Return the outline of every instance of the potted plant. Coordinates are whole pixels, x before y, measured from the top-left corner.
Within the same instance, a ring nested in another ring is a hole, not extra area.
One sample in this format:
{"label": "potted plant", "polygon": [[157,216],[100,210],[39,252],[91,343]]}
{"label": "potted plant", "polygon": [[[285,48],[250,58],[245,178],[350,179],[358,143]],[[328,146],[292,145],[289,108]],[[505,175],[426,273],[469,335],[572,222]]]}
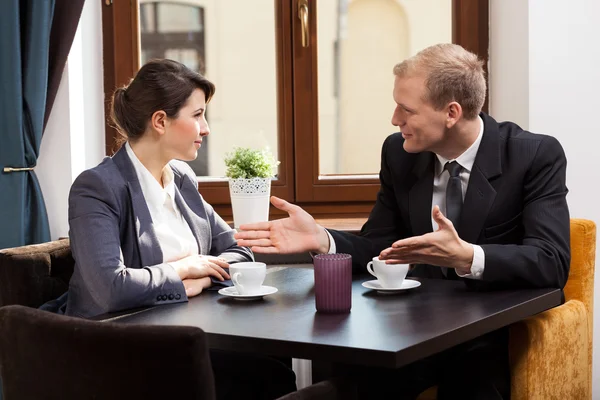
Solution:
{"label": "potted plant", "polygon": [[227,153],[224,160],[226,165],[226,175],[229,179],[229,186],[235,229],[244,224],[264,221],[268,221],[269,212],[271,181],[276,175],[278,163],[268,148],[261,150],[239,147],[235,147],[232,153]]}

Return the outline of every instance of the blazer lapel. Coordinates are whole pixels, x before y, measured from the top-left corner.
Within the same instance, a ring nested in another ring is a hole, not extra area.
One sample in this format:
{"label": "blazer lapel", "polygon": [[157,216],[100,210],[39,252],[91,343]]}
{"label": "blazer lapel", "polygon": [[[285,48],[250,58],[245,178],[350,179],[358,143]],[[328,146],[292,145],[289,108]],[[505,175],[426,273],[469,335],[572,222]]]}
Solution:
{"label": "blazer lapel", "polygon": [[182,215],[192,231],[198,245],[199,254],[208,254],[203,247],[203,241],[200,239],[203,237],[203,233],[200,228],[203,224],[201,218],[196,215],[188,206],[176,185],[175,188],[175,200],[178,207]]}
{"label": "blazer lapel", "polygon": [[409,191],[409,207],[408,207],[413,236],[417,236],[432,232],[431,213],[431,207],[433,191],[434,165],[434,154],[429,152],[418,154],[418,158],[414,165],[412,170],[414,179],[412,186]]}
{"label": "blazer lapel", "polygon": [[158,239],[154,230],[151,216],[138,179],[133,164],[129,158],[124,145],[121,148],[113,157],[114,162],[118,165],[121,173],[127,182],[127,186],[130,196],[135,223],[141,264],[142,266],[153,265],[163,263],[163,256]]}
{"label": "blazer lapel", "polygon": [[491,207],[495,200],[496,192],[490,182],[494,178],[502,173],[500,149],[500,142],[499,131],[497,122],[482,112],[480,115],[484,122],[484,132],[469,179],[469,183],[465,197],[457,231],[462,239],[470,243],[477,243],[479,236]]}

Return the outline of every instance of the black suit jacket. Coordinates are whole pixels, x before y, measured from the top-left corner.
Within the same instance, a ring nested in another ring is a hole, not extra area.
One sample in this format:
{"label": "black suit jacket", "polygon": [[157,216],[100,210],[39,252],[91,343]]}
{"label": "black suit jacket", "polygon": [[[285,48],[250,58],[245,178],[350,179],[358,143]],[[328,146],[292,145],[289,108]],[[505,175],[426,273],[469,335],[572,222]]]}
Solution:
{"label": "black suit jacket", "polygon": [[[467,242],[480,245],[485,252],[485,267],[482,281],[463,279],[467,284],[475,288],[508,287],[548,287],[563,288],[568,276],[570,260],[570,222],[566,196],[566,159],[560,143],[554,137],[530,133],[511,122],[499,123],[483,112],[484,132],[471,174],[465,197],[460,220],[456,227],[460,237]],[[353,267],[355,272],[364,271],[367,263],[395,241],[404,238],[432,232],[431,216],[435,155],[430,152],[411,154],[404,150],[401,132],[389,136],[383,144],[380,176],[381,186],[375,205],[359,236],[331,230],[338,252],[353,254]],[[411,271],[413,276],[436,278],[444,278],[439,266],[419,265]]]}

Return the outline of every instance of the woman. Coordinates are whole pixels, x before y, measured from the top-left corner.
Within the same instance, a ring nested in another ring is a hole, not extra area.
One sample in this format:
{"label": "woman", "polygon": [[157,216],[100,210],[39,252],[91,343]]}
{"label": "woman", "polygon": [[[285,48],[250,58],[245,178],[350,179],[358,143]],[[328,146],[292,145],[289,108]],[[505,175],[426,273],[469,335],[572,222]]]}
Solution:
{"label": "woman", "polygon": [[[126,142],[113,157],[104,159],[100,165],[84,172],[74,181],[69,198],[69,232],[75,265],[68,292],[66,314],[84,317],[135,307],[184,302],[214,284],[229,278],[227,270],[229,263],[252,260],[253,256],[249,249],[237,246],[232,230],[214,211],[198,192],[195,173],[184,161],[194,160],[203,140],[210,132],[205,116],[206,106],[215,92],[215,86],[201,75],[172,60],[155,60],[144,65],[127,87],[117,89],[113,97],[112,118],[120,133],[125,136]],[[271,358],[212,351],[211,356],[216,382],[218,398],[273,398],[295,390],[295,375],[286,365]]]}
{"label": "woman", "polygon": [[176,61],[158,59],[143,66],[129,85],[115,90],[112,107],[112,118],[119,131],[128,140],[112,158],[106,158],[100,165],[81,174],[74,182],[69,197],[69,232],[75,267],[70,283],[66,311],[68,315],[84,317],[135,307],[186,301],[212,285],[211,279],[222,281],[230,278],[226,271],[228,263],[252,260],[252,254],[248,249],[237,246],[232,230],[214,211],[198,192],[195,174],[184,161],[194,160],[204,137],[210,133],[205,116],[206,106],[215,91],[214,84]]}

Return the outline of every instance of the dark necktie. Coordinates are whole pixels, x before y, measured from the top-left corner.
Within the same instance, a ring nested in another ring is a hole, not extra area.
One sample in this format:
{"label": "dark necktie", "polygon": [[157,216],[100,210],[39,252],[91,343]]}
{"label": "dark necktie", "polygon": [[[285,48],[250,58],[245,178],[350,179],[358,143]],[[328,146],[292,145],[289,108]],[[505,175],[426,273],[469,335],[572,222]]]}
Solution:
{"label": "dark necktie", "polygon": [[444,168],[449,171],[450,177],[447,185],[446,194],[446,217],[453,222],[455,229],[457,229],[463,203],[461,181],[459,175],[463,167],[455,161],[446,163]]}
{"label": "dark necktie", "polygon": [[[452,162],[447,162],[444,167],[449,172],[450,176],[446,190],[446,217],[454,224],[454,228],[457,230],[463,202],[461,182],[459,175],[463,168],[462,166],[455,161]],[[456,279],[457,276],[453,268],[442,268],[446,276],[451,279]]]}

